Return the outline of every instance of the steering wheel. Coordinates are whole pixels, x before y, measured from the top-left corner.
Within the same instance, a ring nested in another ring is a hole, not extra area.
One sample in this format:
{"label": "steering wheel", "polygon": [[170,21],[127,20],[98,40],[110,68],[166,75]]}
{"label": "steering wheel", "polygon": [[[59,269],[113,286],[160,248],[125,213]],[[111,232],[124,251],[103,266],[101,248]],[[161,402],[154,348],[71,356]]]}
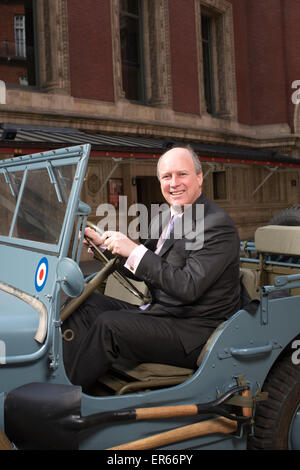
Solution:
{"label": "steering wheel", "polygon": [[[131,283],[127,277],[121,272],[117,270],[120,265],[121,258],[118,256],[113,257],[112,259],[108,259],[102,251],[92,241],[89,237],[85,236],[86,239],[90,245],[97,258],[101,260],[104,265],[102,269],[91,279],[86,283],[82,294],[78,297],[73,299],[63,307],[60,314],[60,318],[62,322],[66,320],[83,302],[101,283],[105,281],[110,274],[111,274],[128,290],[135,296],[147,304],[151,299],[139,291],[135,285]],[[95,225],[87,220],[86,226],[91,228],[98,232],[101,236],[103,232]]]}

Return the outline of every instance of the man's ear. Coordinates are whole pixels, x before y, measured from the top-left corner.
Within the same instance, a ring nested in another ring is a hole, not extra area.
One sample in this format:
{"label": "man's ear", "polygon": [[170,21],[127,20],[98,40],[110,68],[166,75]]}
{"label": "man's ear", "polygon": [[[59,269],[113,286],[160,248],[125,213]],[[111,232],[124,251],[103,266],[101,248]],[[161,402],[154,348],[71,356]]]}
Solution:
{"label": "man's ear", "polygon": [[197,176],[199,183],[199,187],[202,187],[203,181],[203,172],[201,171]]}

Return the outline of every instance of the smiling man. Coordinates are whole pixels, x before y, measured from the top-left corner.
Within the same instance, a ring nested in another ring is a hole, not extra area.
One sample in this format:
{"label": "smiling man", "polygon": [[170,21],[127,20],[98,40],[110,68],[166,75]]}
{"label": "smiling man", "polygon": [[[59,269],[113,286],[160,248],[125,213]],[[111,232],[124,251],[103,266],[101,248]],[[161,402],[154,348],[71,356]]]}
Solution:
{"label": "smiling man", "polygon": [[[167,151],[158,161],[158,174],[162,193],[171,208],[161,219],[158,215],[151,225],[160,226],[159,237],[151,237],[143,244],[137,244],[119,232],[106,231],[101,237],[91,229],[86,229],[86,234],[98,245],[104,245],[111,253],[124,257],[124,273],[146,283],[152,295],[152,302],[139,308],[128,303],[93,293],[63,325],[64,330],[70,328],[75,332],[74,341],[64,343],[64,353],[65,367],[72,383],[82,385],[85,392],[120,357],[143,362],[156,362],[191,368],[196,368],[197,357],[209,336],[218,325],[238,310],[240,298],[239,275],[239,237],[231,218],[220,208],[206,198],[202,191],[203,174],[198,157],[190,148],[177,147]],[[188,243],[192,236],[201,238],[201,243]],[[187,231],[183,229],[175,231],[178,225],[191,228]]]}
{"label": "smiling man", "polygon": [[201,165],[197,156],[191,150],[182,148],[174,148],[165,153],[159,160],[157,169],[158,177],[160,181],[162,194],[168,203],[172,206],[182,207],[185,205],[192,204],[200,196],[202,188],[203,176]]}

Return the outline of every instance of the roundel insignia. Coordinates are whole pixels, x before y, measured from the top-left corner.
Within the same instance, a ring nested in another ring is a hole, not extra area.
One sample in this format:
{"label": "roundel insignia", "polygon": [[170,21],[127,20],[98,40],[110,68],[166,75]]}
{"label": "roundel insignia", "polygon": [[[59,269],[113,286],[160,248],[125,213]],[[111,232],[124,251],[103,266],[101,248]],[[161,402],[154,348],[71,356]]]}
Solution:
{"label": "roundel insignia", "polygon": [[48,261],[46,258],[42,258],[39,263],[36,270],[35,277],[35,287],[38,292],[42,290],[44,287],[46,283],[48,274]]}

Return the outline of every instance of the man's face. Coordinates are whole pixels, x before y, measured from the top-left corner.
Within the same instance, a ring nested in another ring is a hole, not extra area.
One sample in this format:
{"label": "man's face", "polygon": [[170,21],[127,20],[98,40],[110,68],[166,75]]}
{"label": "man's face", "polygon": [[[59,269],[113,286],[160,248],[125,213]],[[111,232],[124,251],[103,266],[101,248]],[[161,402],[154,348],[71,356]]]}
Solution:
{"label": "man's face", "polygon": [[200,196],[203,179],[203,173],[196,174],[194,163],[190,154],[186,149],[178,148],[174,148],[165,153],[165,154],[160,161],[159,168],[159,176],[162,194],[168,203],[172,206],[183,206],[186,204],[191,204]]}

